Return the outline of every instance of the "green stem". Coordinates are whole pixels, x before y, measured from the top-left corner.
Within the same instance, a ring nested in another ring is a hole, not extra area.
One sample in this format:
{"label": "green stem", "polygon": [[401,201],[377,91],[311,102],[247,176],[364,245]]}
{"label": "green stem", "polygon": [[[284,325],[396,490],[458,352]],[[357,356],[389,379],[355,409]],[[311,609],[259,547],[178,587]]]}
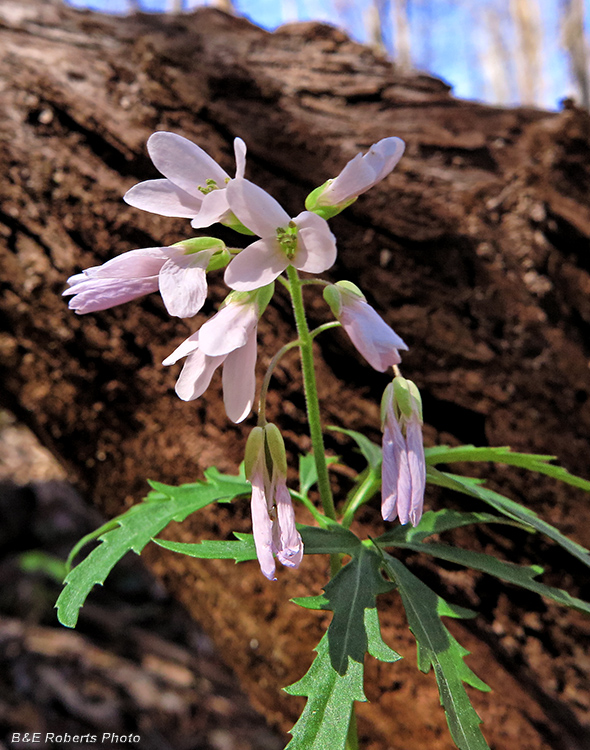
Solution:
{"label": "green stem", "polygon": [[266,403],[266,399],[271,377],[276,366],[284,354],[291,349],[299,345],[299,341],[298,339],[283,346],[275,355],[270,362],[264,377],[261,389],[259,401],[259,408],[258,425],[263,427],[266,423],[265,412]]}
{"label": "green stem", "polygon": [[379,489],[381,485],[380,477],[371,471],[365,478],[358,489],[350,500],[345,506],[341,523],[345,528],[349,528],[354,518],[355,513],[361,506],[369,501]]}
{"label": "green stem", "polygon": [[287,271],[290,287],[292,302],[299,339],[299,345],[301,353],[302,369],[309,426],[318,477],[318,486],[322,505],[325,515],[336,521],[336,512],[331,490],[322,432],[319,402],[315,374],[313,356],[312,339],[306,318],[302,292],[302,284],[296,269],[292,266],[288,266]]}
{"label": "green stem", "polygon": [[310,337],[313,339],[321,333],[328,330],[341,326],[341,323],[337,321],[333,321],[328,323],[323,324],[314,329],[310,333]]}
{"label": "green stem", "polygon": [[348,733],[345,746],[345,750],[359,750],[358,735],[356,717],[354,706],[353,707],[350,720]]}

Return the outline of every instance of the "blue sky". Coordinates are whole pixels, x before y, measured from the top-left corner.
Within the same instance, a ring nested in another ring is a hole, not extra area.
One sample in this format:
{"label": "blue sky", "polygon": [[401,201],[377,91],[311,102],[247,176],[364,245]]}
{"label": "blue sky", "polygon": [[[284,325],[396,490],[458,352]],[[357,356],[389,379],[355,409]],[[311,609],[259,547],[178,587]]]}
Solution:
{"label": "blue sky", "polygon": [[[408,0],[413,58],[417,67],[442,78],[452,85],[456,96],[493,102],[493,93],[480,65],[482,52],[490,42],[484,19],[485,8],[494,7],[503,10],[509,6],[507,0]],[[273,29],[287,20],[321,20],[339,25],[360,42],[367,41],[365,18],[369,0],[233,0],[238,12],[264,28]],[[544,61],[540,84],[540,103],[544,108],[558,108],[560,99],[572,93],[567,58],[559,42],[559,6],[562,0],[539,0],[542,18]],[[69,4],[110,13],[124,13],[128,7],[127,0],[69,0]],[[164,12],[171,7],[171,0],[142,0],[142,7],[153,12]],[[509,93],[506,104],[519,104],[513,76],[506,76]],[[184,0],[186,8],[209,4],[206,0]],[[514,35],[507,23],[504,27],[508,45],[514,44]],[[386,41],[392,46],[394,33],[386,28]],[[590,3],[587,3],[586,29],[590,29]]]}

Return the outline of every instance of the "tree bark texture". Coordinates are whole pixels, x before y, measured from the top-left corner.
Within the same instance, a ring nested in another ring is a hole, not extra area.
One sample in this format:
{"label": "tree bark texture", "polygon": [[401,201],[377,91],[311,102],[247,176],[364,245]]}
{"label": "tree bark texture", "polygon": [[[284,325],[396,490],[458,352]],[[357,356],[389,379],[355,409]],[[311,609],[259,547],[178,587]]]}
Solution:
{"label": "tree bark texture", "polygon": [[[387,61],[330,27],[313,23],[287,26],[272,34],[217,10],[205,9],[183,16],[104,17],[34,0],[0,0],[0,118],[1,402],[34,429],[98,506],[113,516],[143,495],[146,476],[173,484],[196,479],[208,465],[235,472],[249,427],[227,423],[217,380],[199,401],[184,404],[172,392],[177,369],[163,368],[160,361],[214,310],[225,294],[219,274],[213,276],[210,301],[194,321],[170,320],[157,296],[101,313],[76,317],[60,296],[68,276],[132,248],[169,244],[190,235],[188,221],[161,218],[126,206],[121,195],[134,183],[157,175],[144,148],[151,131],[167,129],[193,139],[232,173],[232,139],[239,135],[249,144],[247,176],[268,189],[290,212],[299,213],[305,194],[339,171],[356,152],[385,136],[401,135],[408,143],[406,154],[395,172],[332,222],[339,246],[338,262],[326,277],[352,279],[410,347],[402,368],[423,389],[427,444],[472,442],[558,455],[568,469],[589,477],[590,394],[590,124],[588,115],[571,107],[558,114],[529,109],[506,110],[455,100],[444,83],[424,75],[402,75]],[[440,593],[483,613],[474,621],[450,622],[451,631],[472,653],[468,664],[494,688],[491,694],[472,693],[490,745],[499,750],[581,750],[590,746],[589,620],[487,578],[414,556],[406,561]],[[150,548],[148,562],[204,626],[268,720],[288,730],[304,703],[279,691],[305,671],[327,616],[294,608],[290,597],[321,592],[327,562],[307,557],[297,573],[283,571],[274,585],[265,581],[254,563],[199,562]],[[448,750],[452,747],[433,678],[416,672],[415,651],[397,595],[380,602],[387,641],[407,658],[393,666],[366,662],[369,702],[360,708],[361,747],[373,750]],[[317,340],[320,395],[329,423],[379,434],[378,403],[387,378],[371,371],[340,331]],[[515,530],[473,529],[456,534],[455,542],[520,562],[543,562],[547,581],[587,598],[590,593],[586,571],[550,544]],[[492,485],[522,501],[581,543],[590,546],[590,512],[587,495],[519,471],[492,469]],[[293,352],[278,369],[268,415],[282,428],[292,455],[309,448],[297,356]],[[232,529],[249,530],[247,502],[203,512],[169,533],[184,541],[229,535]],[[287,298],[280,290],[260,325],[259,374],[278,347],[295,336]],[[327,437],[329,450],[357,461],[348,441],[333,433]],[[472,504],[429,489],[426,507]],[[369,507],[358,523],[374,534],[382,528],[377,507]],[[326,305],[309,290],[312,323],[329,319]],[[342,494],[349,479],[336,469],[333,487]]]}

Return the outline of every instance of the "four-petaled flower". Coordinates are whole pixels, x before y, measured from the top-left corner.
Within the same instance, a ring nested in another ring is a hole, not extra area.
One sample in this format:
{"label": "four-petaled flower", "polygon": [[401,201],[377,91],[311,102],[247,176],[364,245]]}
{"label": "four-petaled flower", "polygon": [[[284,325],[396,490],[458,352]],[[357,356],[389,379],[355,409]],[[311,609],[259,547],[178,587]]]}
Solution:
{"label": "four-petaled flower", "polygon": [[382,516],[385,521],[393,521],[398,516],[401,524],[405,525],[410,521],[414,527],[419,523],[423,512],[426,470],[422,433],[422,406],[419,391],[413,382],[398,376],[387,387],[383,395],[382,408],[383,433],[382,492]]}
{"label": "four-petaled flower", "polygon": [[336,318],[341,324],[356,348],[375,370],[385,372],[388,368],[401,362],[399,350],[408,350],[407,346],[399,336],[394,332],[368,303],[359,288],[351,282],[342,281],[324,288],[324,296]]}
{"label": "four-petaled flower", "polygon": [[372,145],[365,155],[359,153],[350,161],[346,165],[337,177],[328,181],[313,191],[306,200],[306,208],[317,213],[325,218],[331,218],[356,200],[361,195],[387,176],[394,168],[402,157],[405,147],[404,141],[396,137],[388,137]]}
{"label": "four-petaled flower", "polygon": [[252,486],[251,507],[253,534],[257,555],[262,573],[270,580],[275,580],[275,555],[284,566],[297,568],[302,560],[304,551],[302,539],[296,528],[294,512],[289,491],[286,484],[287,464],[284,443],[279,430],[274,424],[266,424],[265,428],[257,427],[252,430],[247,442],[245,459],[246,475]]}
{"label": "four-petaled flower", "polygon": [[[191,225],[196,228],[207,227],[217,222],[232,222],[226,194],[226,187],[231,178],[205,151],[187,139],[174,133],[161,131],[155,133],[148,139],[147,148],[153,163],[165,179],[148,180],[135,185],[125,194],[124,199],[130,205],[162,216],[188,218],[192,219]],[[244,177],[246,146],[242,139],[235,138],[234,143],[236,166],[236,177]]]}
{"label": "four-petaled flower", "polygon": [[231,210],[242,224],[261,238],[242,250],[231,262],[225,271],[225,282],[230,288],[243,291],[252,290],[274,281],[289,265],[306,272],[319,273],[332,266],[336,258],[336,243],[326,221],[314,213],[306,211],[291,219],[277,201],[261,188],[244,179],[235,179],[229,183],[226,192]]}
{"label": "four-petaled flower", "polygon": [[68,306],[80,314],[104,310],[159,290],[169,314],[178,317],[193,317],[204,304],[207,294],[206,269],[214,253],[226,252],[224,242],[214,238],[198,238],[167,247],[144,248],[127,252],[99,266],[92,267],[70,277],[67,281],[70,287],[63,292],[64,297],[73,295]]}
{"label": "four-petaled flower", "polygon": [[236,423],[243,421],[249,414],[254,401],[255,391],[256,338],[258,321],[273,293],[273,287],[266,287],[249,294],[234,293],[226,299],[225,306],[196,332],[188,338],[170,355],[163,361],[163,365],[171,365],[184,357],[188,357],[176,384],[176,393],[182,400],[191,401],[201,396],[208,387],[216,369],[223,364],[222,378],[224,403],[228,417]]}

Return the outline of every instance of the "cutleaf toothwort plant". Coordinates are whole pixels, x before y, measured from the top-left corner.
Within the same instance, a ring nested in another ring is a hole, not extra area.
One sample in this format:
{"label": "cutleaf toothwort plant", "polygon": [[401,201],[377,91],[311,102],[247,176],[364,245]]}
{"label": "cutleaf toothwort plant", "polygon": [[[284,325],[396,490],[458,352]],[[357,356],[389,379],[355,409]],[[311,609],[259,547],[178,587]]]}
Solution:
{"label": "cutleaf toothwort plant", "polygon": [[[185,402],[200,398],[221,366],[227,417],[237,423],[249,417],[256,400],[257,325],[272,299],[277,281],[286,288],[292,300],[297,336],[275,354],[264,376],[258,400],[258,422],[247,439],[244,473],[233,477],[208,468],[203,481],[177,487],[151,482],[152,490],[143,501],[82,540],[71,552],[68,567],[86,543],[98,538],[100,544],[68,574],[57,604],[60,622],[72,627],[92,586],[103,581],[113,566],[129,549],[139,553],[148,542],[197,558],[224,558],[240,562],[258,559],[263,577],[276,580],[277,561],[295,576],[305,554],[329,554],[331,576],[322,593],[294,600],[298,606],[334,612],[309,672],[286,691],[309,699],[292,733],[289,750],[352,750],[358,747],[354,703],[364,701],[363,666],[366,653],[387,663],[402,658],[382,640],[376,602],[378,595],[396,589],[418,647],[418,668],[426,673],[433,667],[452,737],[460,750],[482,750],[488,748],[464,685],[489,690],[464,662],[467,652],[448,631],[441,617],[471,617],[476,614],[443,599],[410,571],[395,555],[396,548],[417,551],[486,573],[588,614],[590,604],[538,581],[542,567],[517,565],[427,538],[469,524],[507,524],[543,534],[590,567],[590,554],[522,505],[487,488],[482,481],[450,473],[446,468],[455,462],[496,461],[543,473],[590,492],[590,483],[551,463],[553,457],[515,453],[506,448],[422,446],[422,401],[417,385],[400,374],[401,353],[408,347],[368,303],[362,291],[350,281],[329,282],[299,275],[323,273],[334,265],[338,248],[327,221],[392,172],[404,151],[403,140],[388,136],[349,162],[338,176],[310,192],[303,211],[293,218],[264,189],[245,179],[246,146],[239,137],[234,141],[236,172],[233,178],[199,147],[177,134],[158,131],[148,140],[149,155],[164,178],[141,182],[124,196],[130,205],[164,216],[185,217],[198,229],[219,222],[243,234],[257,236],[245,249],[229,248],[220,239],[200,235],[169,246],[136,249],[70,277],[66,292],[76,313],[97,312],[158,290],[170,315],[191,318],[203,307],[207,293],[207,274],[223,269],[229,293],[217,312],[163,361],[166,366],[185,358],[175,391]],[[324,444],[315,376],[312,343],[316,335],[341,325],[358,351],[377,372],[389,374],[382,401],[382,446],[361,434],[340,428],[358,447],[368,463],[343,501],[332,497]],[[300,484],[298,492],[287,486],[287,458],[280,428],[266,421],[265,402],[272,374],[281,357],[295,346],[300,352],[313,453],[299,458]],[[207,540],[192,544],[170,542],[156,538],[171,521],[180,521],[208,504],[229,502],[251,496],[252,534],[235,533],[233,540]],[[423,511],[426,482],[469,496],[491,509]],[[361,539],[349,530],[357,511],[380,493],[383,520],[393,525],[377,538]],[[321,289],[333,319],[309,331],[302,292],[303,284]],[[292,499],[302,503],[313,516],[316,526],[296,525]],[[320,508],[308,494],[316,485]]]}

